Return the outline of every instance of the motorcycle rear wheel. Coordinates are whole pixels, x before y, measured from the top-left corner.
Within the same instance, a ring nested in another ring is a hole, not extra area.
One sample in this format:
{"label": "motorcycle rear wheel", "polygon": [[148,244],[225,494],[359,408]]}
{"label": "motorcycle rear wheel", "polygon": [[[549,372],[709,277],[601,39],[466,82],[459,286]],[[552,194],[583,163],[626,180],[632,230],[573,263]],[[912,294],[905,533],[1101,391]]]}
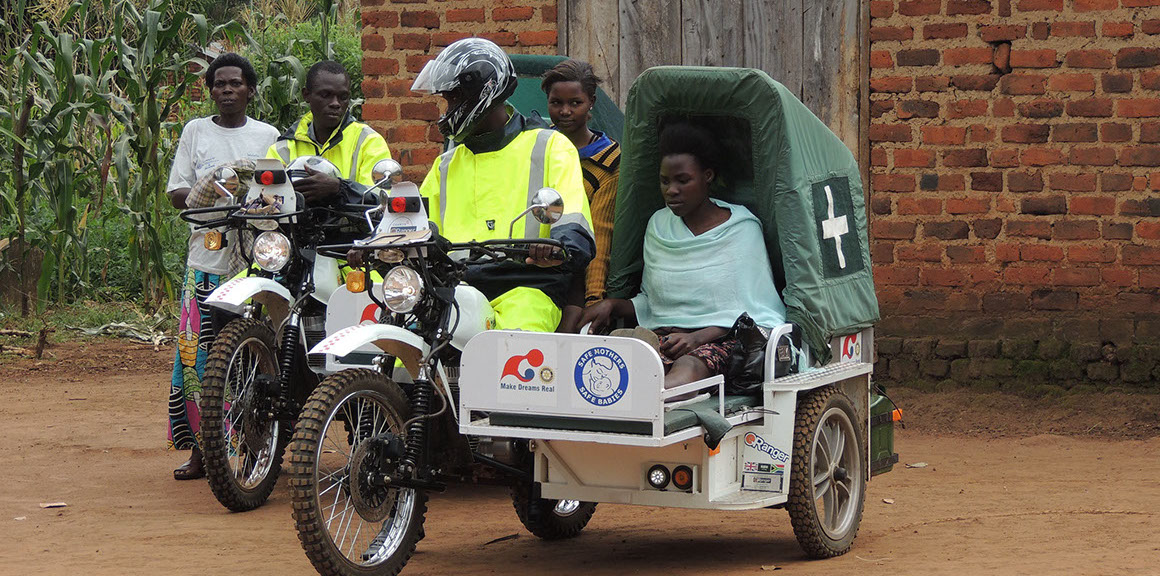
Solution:
{"label": "motorcycle rear wheel", "polygon": [[329,376],[312,393],[301,414],[291,445],[290,484],[294,517],[300,541],[309,559],[320,574],[394,576],[406,565],[422,535],[426,509],[426,492],[417,489],[383,488],[363,484],[364,474],[378,462],[369,456],[371,443],[390,435],[403,439],[403,425],[410,416],[410,406],[402,390],[384,375],[369,369],[352,369]]}
{"label": "motorcycle rear wheel", "polygon": [[222,505],[235,512],[252,510],[264,504],[276,484],[289,434],[281,422],[256,414],[257,376],[264,375],[276,382],[278,377],[277,349],[273,331],[264,323],[248,318],[232,320],[217,336],[208,354],[199,405],[201,413],[202,441],[206,473],[212,492]]}

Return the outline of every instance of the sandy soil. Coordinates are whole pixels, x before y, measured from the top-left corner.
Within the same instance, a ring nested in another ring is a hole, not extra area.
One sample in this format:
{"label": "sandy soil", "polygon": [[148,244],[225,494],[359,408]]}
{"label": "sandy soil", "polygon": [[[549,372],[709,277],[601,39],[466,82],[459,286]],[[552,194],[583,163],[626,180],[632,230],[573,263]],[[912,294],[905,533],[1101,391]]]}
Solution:
{"label": "sandy soil", "polygon": [[[424,541],[403,574],[755,574],[777,569],[786,574],[1160,574],[1160,434],[1157,396],[1069,397],[1051,403],[995,394],[975,395],[962,391],[934,395],[901,389],[891,393],[906,409],[908,428],[898,432],[896,447],[904,463],[928,462],[927,468],[900,467],[870,483],[864,520],[852,552],[824,562],[804,559],[783,510],[730,513],[601,505],[587,530],[576,540],[553,543],[539,541],[520,526],[504,489],[462,485],[432,498]],[[175,482],[170,472],[186,455],[164,451],[165,405],[172,352],[108,339],[57,346],[47,361],[0,359],[0,574],[312,574],[294,533],[285,486],[279,486],[265,508],[242,514],[229,513],[216,502],[204,481]],[[66,508],[41,509],[40,502],[67,502]]]}

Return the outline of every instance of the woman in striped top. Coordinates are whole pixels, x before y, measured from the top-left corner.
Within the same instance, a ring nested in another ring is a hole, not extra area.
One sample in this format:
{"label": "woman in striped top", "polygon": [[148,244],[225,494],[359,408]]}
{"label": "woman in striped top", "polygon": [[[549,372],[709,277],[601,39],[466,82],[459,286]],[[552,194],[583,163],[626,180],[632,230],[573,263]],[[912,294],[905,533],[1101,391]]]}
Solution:
{"label": "woman in striped top", "polygon": [[541,87],[548,96],[548,112],[556,130],[568,137],[578,150],[584,178],[585,190],[589,199],[596,244],[596,253],[588,268],[583,286],[575,286],[569,304],[565,307],[559,332],[575,332],[579,330],[578,320],[583,307],[594,304],[604,298],[610,251],[620,155],[620,145],[603,134],[587,127],[596,98],[597,86],[600,82],[589,63],[569,58],[544,73]]}

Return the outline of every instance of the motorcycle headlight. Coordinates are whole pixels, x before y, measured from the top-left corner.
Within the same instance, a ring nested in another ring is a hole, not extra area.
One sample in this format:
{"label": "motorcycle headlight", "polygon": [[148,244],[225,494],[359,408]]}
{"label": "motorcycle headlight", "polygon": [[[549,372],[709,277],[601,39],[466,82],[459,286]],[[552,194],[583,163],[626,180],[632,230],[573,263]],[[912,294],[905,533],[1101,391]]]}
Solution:
{"label": "motorcycle headlight", "polygon": [[416,271],[406,266],[398,266],[389,271],[383,281],[383,295],[386,306],[395,313],[406,313],[412,311],[421,298],[423,286],[423,281]]}
{"label": "motorcycle headlight", "polygon": [[291,247],[289,239],[282,232],[268,231],[259,235],[255,240],[253,246],[253,255],[255,263],[264,270],[271,272],[276,272],[282,269],[290,259]]}

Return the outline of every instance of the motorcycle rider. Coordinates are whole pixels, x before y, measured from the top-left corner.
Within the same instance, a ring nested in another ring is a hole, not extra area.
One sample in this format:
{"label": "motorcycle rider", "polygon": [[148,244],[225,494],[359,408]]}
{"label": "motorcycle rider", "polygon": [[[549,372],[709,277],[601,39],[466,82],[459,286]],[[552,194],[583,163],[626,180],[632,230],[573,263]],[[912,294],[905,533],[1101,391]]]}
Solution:
{"label": "motorcycle rider", "polygon": [[317,205],[335,201],[341,196],[358,199],[367,186],[373,185],[372,168],[377,161],[392,157],[389,148],[384,138],[370,126],[358,121],[349,113],[350,91],[350,78],[344,66],[340,62],[327,60],[316,63],[309,69],[302,95],[309,105],[310,111],[287,129],[269,149],[266,157],[279,159],[286,165],[299,156],[320,156],[334,164],[344,177],[338,178],[308,169],[310,176],[295,180],[294,189],[303,195],[308,205]]}
{"label": "motorcycle rider", "polygon": [[[192,187],[221,164],[237,160],[259,158],[277,137],[277,128],[246,116],[246,108],[255,95],[258,82],[256,72],[249,61],[233,52],[216,57],[206,70],[205,79],[218,114],[192,120],[183,127],[168,182],[168,194],[174,208],[185,209]],[[198,402],[207,354],[215,334],[209,307],[204,302],[207,296],[232,273],[229,251],[210,251],[202,244],[208,230],[193,227],[188,244],[187,269],[183,284],[177,356],[174,366],[169,403],[169,447],[176,450],[193,449],[190,459],[173,471],[176,480],[204,478],[200,444],[201,438]]]}
{"label": "motorcycle rider", "polygon": [[448,45],[435,59],[427,63],[414,82],[412,91],[441,95],[448,107],[438,122],[439,131],[454,145],[437,159],[422,183],[421,194],[429,200],[431,219],[438,224],[441,234],[452,242],[506,238],[508,224],[527,208],[529,199],[540,187],[552,187],[562,194],[565,212],[560,220],[548,227],[529,216],[516,226],[518,238],[555,238],[565,245],[569,257],[566,262],[556,258],[550,246],[532,245],[525,264],[509,262],[471,267],[465,280],[490,299],[496,315],[496,328],[549,332],[556,330],[573,276],[583,274],[595,251],[590,211],[577,152],[567,137],[551,129],[540,119],[523,116],[505,101],[515,90],[517,79],[511,60],[497,45],[482,38],[467,38]]}

